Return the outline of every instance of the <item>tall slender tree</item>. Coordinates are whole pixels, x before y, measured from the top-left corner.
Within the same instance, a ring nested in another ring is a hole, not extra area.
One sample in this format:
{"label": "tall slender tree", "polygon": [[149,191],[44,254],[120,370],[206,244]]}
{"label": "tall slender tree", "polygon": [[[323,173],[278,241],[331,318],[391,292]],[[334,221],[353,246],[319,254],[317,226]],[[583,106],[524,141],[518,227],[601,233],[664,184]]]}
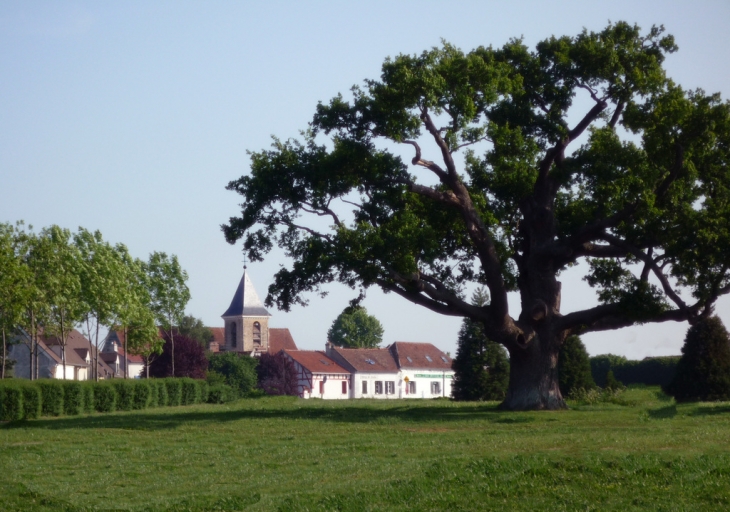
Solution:
{"label": "tall slender tree", "polygon": [[169,257],[165,252],[154,252],[150,256],[146,266],[146,284],[151,300],[150,304],[158,322],[162,325],[169,337],[171,350],[171,375],[175,376],[174,334],[173,327],[181,322],[186,304],[190,299],[190,293],[186,283],[188,276],[186,271],[180,266],[177,256],[173,255]]}
{"label": "tall slender tree", "polygon": [[81,298],[81,259],[78,249],[73,245],[70,231],[54,225],[41,231],[31,253],[31,258],[34,262],[34,268],[39,284],[44,290],[49,312],[44,327],[44,334],[57,338],[60,347],[63,372],[63,378],[66,379],[66,348],[70,333],[84,316],[84,304]]}
{"label": "tall slender tree", "polygon": [[115,319],[115,312],[119,310],[121,301],[126,299],[125,294],[129,281],[129,273],[125,261],[126,247],[120,245],[115,248],[105,241],[99,231],[92,232],[80,227],[74,237],[74,243],[80,255],[80,269],[81,299],[84,304],[83,322],[89,342],[89,353],[92,360],[92,377],[98,381],[99,336],[101,326],[111,327]]}
{"label": "tall slender tree", "polygon": [[4,222],[0,227],[0,329],[2,333],[2,366],[0,370],[0,379],[5,379],[8,356],[8,337],[16,332],[17,328],[21,323],[28,297],[29,288],[27,286],[31,278],[29,269],[22,260],[22,253],[19,247],[19,241],[15,227]]}

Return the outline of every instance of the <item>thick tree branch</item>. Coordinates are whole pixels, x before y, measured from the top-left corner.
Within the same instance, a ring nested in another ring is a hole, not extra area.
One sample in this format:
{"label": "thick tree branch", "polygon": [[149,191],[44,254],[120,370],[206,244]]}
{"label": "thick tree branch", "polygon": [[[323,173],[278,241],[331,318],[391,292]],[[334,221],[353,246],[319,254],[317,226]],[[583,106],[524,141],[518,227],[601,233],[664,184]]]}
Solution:
{"label": "thick tree branch", "polygon": [[443,159],[448,171],[448,178],[452,181],[458,180],[458,178],[455,164],[451,155],[451,151],[446,142],[442,137],[438,129],[434,124],[426,108],[425,107],[421,109],[421,119],[436,143],[441,150]]}
{"label": "thick tree branch", "polygon": [[416,151],[416,156],[412,160],[412,164],[424,167],[430,170],[439,177],[442,183],[447,183],[448,179],[448,174],[439,166],[434,162],[427,160],[422,159],[420,146],[415,141],[409,140],[404,140],[403,143],[409,144],[413,145]]}

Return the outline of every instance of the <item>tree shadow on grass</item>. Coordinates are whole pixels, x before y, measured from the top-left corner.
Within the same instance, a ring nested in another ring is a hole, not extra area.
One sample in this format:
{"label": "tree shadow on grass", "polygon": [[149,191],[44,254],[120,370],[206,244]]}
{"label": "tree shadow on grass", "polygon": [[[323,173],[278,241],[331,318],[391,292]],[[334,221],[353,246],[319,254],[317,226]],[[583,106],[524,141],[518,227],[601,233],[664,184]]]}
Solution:
{"label": "tree shadow on grass", "polygon": [[730,414],[730,405],[723,405],[719,406],[699,406],[690,414],[693,416],[709,416],[725,414]]}
{"label": "tree shadow on grass", "polygon": [[163,408],[122,413],[100,414],[72,417],[46,418],[36,420],[12,422],[2,425],[0,429],[44,429],[53,430],[76,429],[115,429],[153,431],[174,429],[185,424],[218,424],[242,420],[260,420],[277,419],[326,421],[338,423],[371,423],[381,425],[400,423],[449,422],[487,420],[493,422],[517,422],[505,417],[525,414],[499,411],[495,404],[454,407],[449,405],[431,405],[427,406],[407,405],[386,408],[355,405],[343,407],[302,406],[298,404],[285,407],[275,404],[256,408],[238,407],[233,409],[210,405],[209,410],[190,410],[183,407],[168,409]]}

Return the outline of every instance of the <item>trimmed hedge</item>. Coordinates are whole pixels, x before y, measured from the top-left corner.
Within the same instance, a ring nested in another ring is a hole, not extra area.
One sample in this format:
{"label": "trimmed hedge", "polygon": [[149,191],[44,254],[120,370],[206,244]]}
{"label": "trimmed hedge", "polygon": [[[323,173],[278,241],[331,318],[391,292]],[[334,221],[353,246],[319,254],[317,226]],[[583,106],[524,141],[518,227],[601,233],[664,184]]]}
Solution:
{"label": "trimmed hedge", "polygon": [[15,421],[23,419],[24,414],[23,399],[23,392],[21,387],[17,385],[8,385],[0,389],[0,421]]}
{"label": "trimmed hedge", "polygon": [[116,391],[117,397],[117,402],[116,406],[118,411],[127,411],[132,410],[134,399],[134,382],[127,379],[112,379],[112,384]]}
{"label": "trimmed hedge", "polygon": [[151,387],[148,381],[144,380],[134,380],[133,383],[133,398],[132,409],[139,410],[148,408],[151,400]]}
{"label": "trimmed hedge", "polygon": [[164,379],[115,379],[98,382],[88,381],[69,381],[46,379],[31,381],[20,379],[8,379],[0,382],[0,421],[16,421],[24,419],[33,419],[44,416],[75,415],[94,412],[105,413],[117,411],[140,410],[154,407],[186,405],[201,403],[225,403],[238,399],[236,390],[225,384],[210,386],[206,381],[187,378],[168,378]]}
{"label": "trimmed hedge", "polygon": [[625,385],[636,384],[644,384],[650,386],[666,386],[672,381],[676,373],[680,356],[667,356],[646,358],[642,360],[628,360],[624,357],[609,354],[590,357],[592,375],[597,385],[601,387],[606,387],[606,378],[608,371],[612,371],[616,379]]}
{"label": "trimmed hedge", "polygon": [[109,383],[105,382],[101,382],[94,388],[94,408],[97,412],[104,413],[114,412],[116,409],[116,405],[117,395],[114,387]]}
{"label": "trimmed hedge", "polygon": [[168,397],[167,402],[167,406],[177,406],[181,405],[182,401],[182,383],[180,379],[170,378],[166,378],[165,383],[167,390]]}
{"label": "trimmed hedge", "polygon": [[77,381],[63,381],[63,411],[65,415],[78,415],[84,411],[83,392],[83,387],[81,382]]}
{"label": "trimmed hedge", "polygon": [[200,392],[200,388],[197,384],[195,380],[190,378],[181,378],[182,384],[182,396],[181,405],[192,405],[200,402],[201,395]]}
{"label": "trimmed hedge", "polygon": [[25,383],[22,384],[23,398],[24,419],[35,419],[41,416],[41,410],[42,400],[41,389],[37,386]]}
{"label": "trimmed hedge", "polygon": [[42,416],[60,416],[63,412],[63,406],[64,390],[62,381],[47,379],[38,380],[41,391],[42,399]]}

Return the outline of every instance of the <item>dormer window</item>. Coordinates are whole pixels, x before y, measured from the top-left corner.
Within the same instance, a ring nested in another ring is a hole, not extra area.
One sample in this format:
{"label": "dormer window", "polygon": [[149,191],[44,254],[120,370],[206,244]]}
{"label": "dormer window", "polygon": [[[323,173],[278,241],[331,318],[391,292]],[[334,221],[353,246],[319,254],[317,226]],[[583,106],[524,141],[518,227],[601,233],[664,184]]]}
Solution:
{"label": "dormer window", "polygon": [[432,358],[428,355],[427,355],[424,357],[428,360],[426,361],[433,362]]}

